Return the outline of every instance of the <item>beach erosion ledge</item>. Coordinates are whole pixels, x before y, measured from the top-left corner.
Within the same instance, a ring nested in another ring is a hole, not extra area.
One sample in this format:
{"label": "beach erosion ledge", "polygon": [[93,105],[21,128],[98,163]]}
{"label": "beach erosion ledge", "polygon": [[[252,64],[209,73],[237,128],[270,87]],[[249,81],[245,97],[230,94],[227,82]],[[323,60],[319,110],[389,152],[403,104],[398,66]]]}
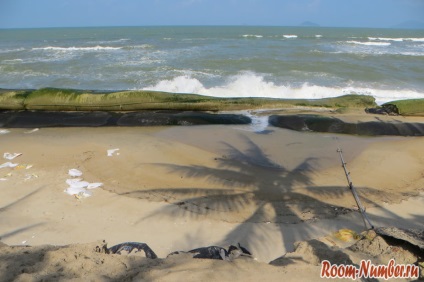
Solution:
{"label": "beach erosion ledge", "polygon": [[[377,106],[373,97],[365,95],[346,95],[334,98],[314,99],[240,98],[222,98],[192,94],[173,93],[141,90],[135,91],[105,91],[44,88],[36,90],[18,90],[0,89],[0,127],[20,127],[27,128],[31,127],[108,126],[148,126],[171,125],[241,124],[249,124],[253,121],[250,116],[243,114],[243,111],[266,109],[286,109],[307,108],[312,111],[316,109],[328,109],[334,116],[352,109],[359,110],[373,109],[379,113],[407,116],[424,116],[424,99],[396,101]],[[301,131],[308,131],[341,133],[363,135],[387,135],[424,136],[424,124],[417,122],[386,122],[380,119],[364,122],[348,122],[333,116],[323,116],[319,113],[315,114],[300,114],[292,115],[279,111],[277,115],[269,115],[269,124],[278,127]]]}

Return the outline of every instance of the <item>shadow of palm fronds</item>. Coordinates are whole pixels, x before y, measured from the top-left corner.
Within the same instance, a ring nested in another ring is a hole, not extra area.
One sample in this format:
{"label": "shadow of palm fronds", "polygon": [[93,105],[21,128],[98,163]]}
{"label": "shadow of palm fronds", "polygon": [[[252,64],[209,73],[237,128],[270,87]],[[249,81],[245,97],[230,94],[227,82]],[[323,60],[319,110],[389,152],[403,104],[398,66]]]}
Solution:
{"label": "shadow of palm fronds", "polygon": [[[373,206],[376,207],[380,207],[379,202],[395,202],[401,200],[410,198],[412,196],[418,195],[418,192],[409,192],[389,191],[385,191],[380,189],[368,187],[355,187],[358,195],[363,202],[369,207]],[[348,186],[341,187],[339,186],[309,186],[307,189],[310,194],[315,195],[322,197],[329,197],[339,199],[346,197],[351,199],[353,204],[353,199],[352,194]]]}
{"label": "shadow of palm fronds", "polygon": [[[37,193],[42,189],[45,187],[41,187],[25,195],[2,207],[0,207],[0,213],[5,212],[22,204],[31,197],[35,195]],[[28,230],[44,224],[45,223],[36,223],[27,226],[15,229],[16,230],[5,232],[7,233],[0,234],[0,240],[5,239],[7,238],[26,231]]]}
{"label": "shadow of palm fronds", "polygon": [[[184,178],[198,178],[217,185],[217,188],[187,188],[167,189],[161,188],[128,192],[122,195],[166,202],[170,204],[145,216],[141,220],[148,218],[154,218],[159,219],[163,217],[173,218],[182,216],[186,217],[214,219],[239,224],[236,228],[227,235],[228,240],[241,239],[238,241],[247,242],[247,247],[253,241],[261,241],[267,237],[266,232],[269,228],[266,224],[279,225],[277,229],[284,241],[285,233],[295,232],[283,230],[282,224],[290,224],[323,218],[330,218],[351,211],[340,206],[334,206],[298,191],[298,187],[306,188],[313,186],[310,176],[314,172],[313,168],[314,158],[306,158],[291,170],[276,162],[249,138],[244,137],[246,149],[241,150],[228,143],[223,143],[227,149],[222,157],[215,158],[216,163],[214,167],[195,165],[188,166],[162,163],[153,165],[162,167],[169,173],[184,176]],[[329,189],[325,192],[336,197],[341,193],[336,189]],[[257,222],[261,225],[251,225]]]}
{"label": "shadow of palm fronds", "polygon": [[26,231],[36,227],[45,224],[43,223],[36,223],[24,227],[18,228],[12,231],[10,231],[6,233],[0,234],[0,240],[2,240],[15,235]]}
{"label": "shadow of palm fronds", "polygon": [[[316,172],[317,165],[314,158],[306,158],[293,168],[289,169],[284,165],[277,162],[249,138],[244,137],[245,149],[241,149],[223,141],[226,149],[223,155],[214,159],[215,166],[189,165],[179,165],[162,163],[150,164],[163,168],[167,173],[174,174],[191,179],[200,179],[218,186],[214,188],[199,187],[195,188],[160,188],[128,192],[122,195],[160,201],[166,201],[168,205],[151,213],[140,219],[152,218],[157,219],[166,218],[189,217],[199,219],[209,219],[236,224],[236,227],[227,233],[223,242],[228,243],[240,242],[247,247],[259,248],[264,251],[273,251],[274,244],[269,243],[275,240],[275,233],[279,235],[286,249],[292,248],[292,243],[296,240],[313,236],[316,227],[309,225],[293,225],[301,222],[332,218],[348,213],[356,212],[359,220],[360,214],[355,207],[355,203],[348,186],[314,186],[311,176]],[[366,187],[360,187],[357,192],[367,205],[383,208],[377,203],[400,194]],[[400,218],[388,211],[384,216],[373,217],[382,221],[392,218]],[[360,230],[364,228],[359,221],[347,224],[353,229]],[[345,227],[347,222],[340,222],[334,225],[334,230]],[[345,178],[341,169],[340,177]]]}
{"label": "shadow of palm fronds", "polygon": [[6,211],[8,209],[19,204],[27,199],[40,191],[40,190],[45,187],[41,187],[37,189],[14,201],[2,207],[0,207],[0,212]]}
{"label": "shadow of palm fronds", "polygon": [[181,188],[177,189],[158,189],[134,191],[122,194],[123,195],[157,201],[164,201],[172,204],[166,206],[162,209],[160,214],[153,212],[142,219],[153,217],[164,216],[187,216],[196,218],[200,216],[211,215],[221,215],[233,212],[238,212],[244,210],[246,207],[255,203],[254,194],[250,192],[236,191],[230,191],[227,189],[208,189]]}
{"label": "shadow of palm fronds", "polygon": [[[152,164],[164,168],[165,168],[167,172],[172,173],[179,173],[177,174],[189,178],[194,178],[203,179],[211,183],[221,185],[225,187],[243,187],[251,185],[254,180],[252,175],[249,175],[246,171],[242,170],[236,170],[225,168],[212,168],[201,166],[196,165],[190,166],[184,166],[169,164]],[[218,159],[217,157],[216,161],[220,162],[226,162],[222,159]]]}

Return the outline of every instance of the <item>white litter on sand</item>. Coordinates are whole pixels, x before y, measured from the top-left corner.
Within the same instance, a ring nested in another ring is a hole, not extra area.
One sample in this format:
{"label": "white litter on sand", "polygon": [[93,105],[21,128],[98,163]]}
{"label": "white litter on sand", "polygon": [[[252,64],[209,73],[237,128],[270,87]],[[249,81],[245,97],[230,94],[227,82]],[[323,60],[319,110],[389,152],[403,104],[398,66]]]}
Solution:
{"label": "white litter on sand", "polygon": [[110,156],[108,157],[115,155],[113,154],[118,155],[119,155],[119,152],[115,154],[115,152],[119,151],[120,149],[118,148],[114,148],[116,149],[111,149],[107,150],[107,156]]}
{"label": "white litter on sand", "polygon": [[74,178],[72,179],[67,179],[66,182],[69,186],[71,186],[75,183],[80,182],[78,181],[82,181],[82,179],[80,178]]}
{"label": "white litter on sand", "polygon": [[70,169],[69,172],[68,172],[71,177],[78,177],[82,175],[82,172],[77,169]]}
{"label": "white litter on sand", "polygon": [[[64,190],[64,192],[70,195],[74,195],[78,199],[92,196],[92,192],[87,190],[95,189],[99,187],[103,186],[103,183],[98,182],[90,183],[86,181],[85,181],[81,178],[74,178],[70,179],[67,179],[66,182],[69,186],[68,188]],[[69,171],[69,175],[73,177],[77,177],[82,175],[82,172],[76,169],[70,169]]]}
{"label": "white litter on sand", "polygon": [[[82,192],[88,192],[85,188],[79,187],[70,187],[66,189],[63,191],[70,195],[76,195]],[[89,193],[90,195],[92,194],[90,193]]]}
{"label": "white litter on sand", "polygon": [[10,130],[5,129],[1,129],[0,131],[0,135],[5,134],[11,133],[10,132]]}
{"label": "white litter on sand", "polygon": [[7,181],[11,176],[12,178],[13,173],[12,175],[12,172],[10,172],[8,173],[1,178],[0,177],[0,181]]}
{"label": "white litter on sand", "polygon": [[87,187],[87,189],[95,189],[100,187],[103,186],[103,183],[98,182],[96,183],[89,183]]}
{"label": "white litter on sand", "polygon": [[34,128],[34,129],[27,131],[23,132],[27,134],[33,133],[39,130],[39,128]]}
{"label": "white litter on sand", "polygon": [[3,156],[5,159],[12,160],[17,157],[23,154],[21,153],[13,153],[6,152]]}
{"label": "white litter on sand", "polygon": [[4,164],[0,165],[0,168],[10,167],[11,168],[18,166],[17,162],[16,164],[9,162],[5,162],[7,163],[2,163]]}
{"label": "white litter on sand", "polygon": [[34,174],[26,174],[24,178],[24,181],[27,181],[31,179],[38,178],[38,175]]}
{"label": "white litter on sand", "polygon": [[[71,188],[87,188],[90,183],[86,181],[82,181],[82,179],[70,179],[66,180],[66,182],[70,187]],[[78,181],[75,181],[76,180]]]}

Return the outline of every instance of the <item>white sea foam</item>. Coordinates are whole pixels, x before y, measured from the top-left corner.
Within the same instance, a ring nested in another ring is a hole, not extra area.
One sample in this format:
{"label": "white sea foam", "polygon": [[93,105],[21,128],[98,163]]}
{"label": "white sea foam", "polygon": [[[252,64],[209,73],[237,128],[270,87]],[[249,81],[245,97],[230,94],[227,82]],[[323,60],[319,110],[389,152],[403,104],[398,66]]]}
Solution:
{"label": "white sea foam", "polygon": [[147,90],[162,91],[177,93],[198,93],[202,92],[207,89],[205,89],[200,81],[187,75],[182,76],[178,76],[170,80],[164,80],[160,81],[155,85],[143,89]]}
{"label": "white sea foam", "polygon": [[297,38],[299,36],[295,35],[283,35],[283,37],[289,39],[293,38]]}
{"label": "white sea foam", "polygon": [[42,47],[32,48],[32,50],[44,50],[63,51],[97,51],[118,50],[123,48],[121,47],[99,46],[87,47],[62,47],[48,46],[46,47]]}
{"label": "white sea foam", "polygon": [[397,54],[401,55],[408,56],[424,57],[424,52],[401,52]]}
{"label": "white sea foam", "polygon": [[363,45],[372,46],[389,46],[392,44],[388,42],[369,42],[353,41],[346,41],[346,43],[353,44]]}
{"label": "white sea foam", "polygon": [[424,42],[424,38],[407,38],[404,40],[407,40],[417,42]]}
{"label": "white sea foam", "polygon": [[154,48],[154,46],[147,44],[143,44],[139,45],[133,45],[122,47],[118,47],[118,49],[145,49],[150,49]]}
{"label": "white sea foam", "polygon": [[315,35],[316,38],[322,38],[324,36],[320,35]]}
{"label": "white sea foam", "polygon": [[264,36],[260,35],[250,34],[241,35],[244,37],[247,38],[261,38]]}
{"label": "white sea foam", "polygon": [[24,61],[21,59],[12,59],[8,60],[4,60],[1,62],[11,64],[17,63],[21,63]]}
{"label": "white sea foam", "polygon": [[119,42],[123,42],[130,41],[130,39],[128,38],[122,38],[120,39],[107,41],[112,43]]}
{"label": "white sea foam", "polygon": [[374,37],[368,37],[369,40],[376,41],[376,40],[381,41],[396,41],[400,42],[404,40],[403,38],[390,38]]}
{"label": "white sea foam", "polygon": [[126,38],[120,38],[122,39],[110,40],[102,40],[90,41],[86,41],[86,44],[95,45],[103,45],[107,44],[120,43],[130,41],[130,39]]}
{"label": "white sea foam", "polygon": [[343,54],[356,54],[361,56],[366,55],[391,55],[414,56],[419,57],[424,56],[424,44],[419,44],[417,45],[413,44],[406,47],[393,46],[393,48],[385,48],[392,44],[389,42],[372,42],[350,41],[338,41],[335,46],[335,50],[327,51],[318,50],[314,50],[311,52],[320,53]]}
{"label": "white sea foam", "polygon": [[313,85],[306,83],[299,87],[292,87],[288,85],[278,85],[272,82],[265,81],[264,77],[250,72],[245,72],[231,78],[226,84],[218,86],[207,88],[197,79],[189,76],[179,76],[169,80],[163,80],[152,86],[143,89],[148,90],[163,91],[177,93],[187,93],[198,94],[217,97],[256,97],[275,98],[298,99],[316,99],[332,97],[349,94],[370,95],[376,98],[376,102],[380,104],[390,101],[402,99],[423,98],[424,93],[417,92],[412,90],[393,90],[377,89],[358,87],[329,87]]}
{"label": "white sea foam", "polygon": [[382,41],[398,41],[396,42],[409,41],[420,42],[424,42],[424,38],[394,38],[376,37],[368,37],[369,40],[372,40],[377,41],[375,40]]}
{"label": "white sea foam", "polygon": [[0,53],[7,53],[18,52],[23,51],[26,49],[22,48],[18,48],[14,49],[0,49]]}

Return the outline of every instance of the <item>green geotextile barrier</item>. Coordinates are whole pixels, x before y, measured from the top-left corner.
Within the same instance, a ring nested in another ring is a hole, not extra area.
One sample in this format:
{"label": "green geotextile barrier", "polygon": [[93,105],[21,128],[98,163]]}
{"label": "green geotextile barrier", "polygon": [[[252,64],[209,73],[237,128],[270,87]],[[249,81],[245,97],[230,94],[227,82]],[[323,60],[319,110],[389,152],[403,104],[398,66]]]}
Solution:
{"label": "green geotextile barrier", "polygon": [[401,100],[389,102],[382,105],[382,107],[387,109],[398,114],[406,116],[424,116],[424,99],[412,99],[408,100]]}
{"label": "green geotextile barrier", "polygon": [[52,111],[56,110],[65,111],[129,111],[151,109],[169,109],[169,108],[181,110],[196,110],[213,109],[210,101],[201,96],[193,95],[172,95],[163,92],[145,91],[130,91],[102,93],[91,91],[85,91],[62,89],[41,89],[30,93],[25,100],[24,104],[26,110],[48,110]]}
{"label": "green geotextile barrier", "polygon": [[375,101],[373,97],[361,95],[347,95],[335,98],[317,99],[282,99],[260,98],[221,98],[205,96],[193,94],[183,94],[141,90],[135,91],[107,92],[49,88],[35,90],[0,90],[0,110],[34,110],[57,111],[125,111],[148,110],[176,110],[199,111],[240,110],[244,109],[271,108],[298,106],[341,108],[362,108],[375,106]]}
{"label": "green geotextile barrier", "polygon": [[30,92],[29,91],[17,90],[9,90],[5,91],[0,91],[0,109],[11,110],[21,110],[25,109],[24,104],[24,102],[26,98]]}

